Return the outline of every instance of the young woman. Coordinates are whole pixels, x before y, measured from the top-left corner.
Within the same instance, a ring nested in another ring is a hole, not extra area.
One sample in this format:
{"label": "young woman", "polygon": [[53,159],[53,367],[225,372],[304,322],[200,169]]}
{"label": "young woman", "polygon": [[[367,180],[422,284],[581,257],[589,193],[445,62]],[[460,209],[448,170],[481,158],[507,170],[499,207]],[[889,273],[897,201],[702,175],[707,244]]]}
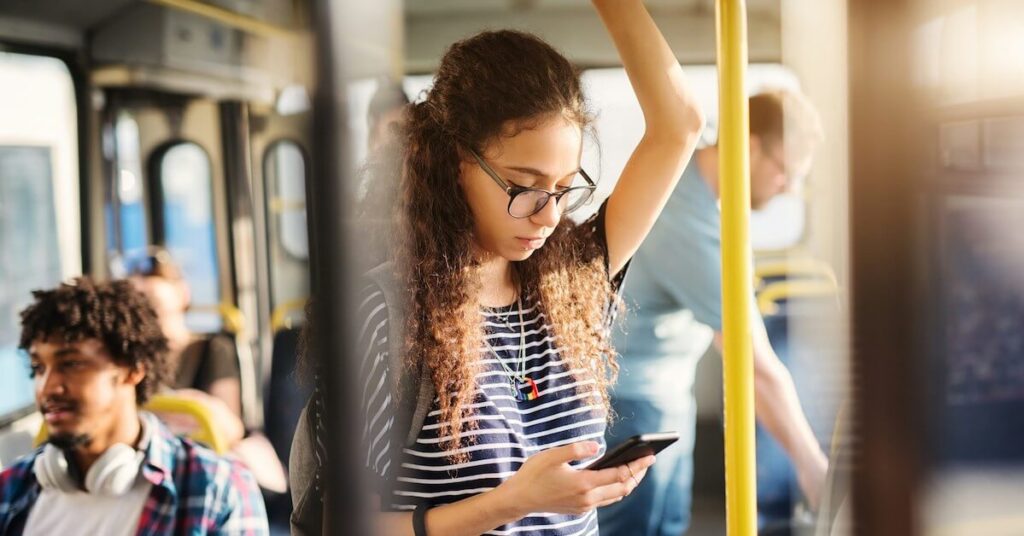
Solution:
{"label": "young woman", "polygon": [[[599,471],[580,470],[604,451],[603,434],[608,415],[607,389],[616,369],[607,331],[621,273],[654,222],[692,153],[704,120],[677,61],[640,0],[597,0],[593,1],[618,50],[644,114],[646,130],[609,199],[593,218],[578,226],[563,216],[591,200],[594,184],[580,166],[584,134],[591,122],[576,69],[562,56],[535,36],[511,31],[486,32],[452,45],[442,60],[434,84],[425,100],[408,108],[401,150],[394,265],[399,288],[409,289],[403,316],[395,318],[378,283],[369,283],[360,298],[361,337],[357,350],[364,360],[367,466],[390,483],[380,497],[379,532],[387,535],[597,534],[596,508],[622,499],[639,483],[654,457]],[[389,322],[405,322],[405,363],[410,369],[424,365],[424,381],[431,381],[438,396],[411,448],[392,441],[397,401],[389,386],[402,371],[389,369]]]}

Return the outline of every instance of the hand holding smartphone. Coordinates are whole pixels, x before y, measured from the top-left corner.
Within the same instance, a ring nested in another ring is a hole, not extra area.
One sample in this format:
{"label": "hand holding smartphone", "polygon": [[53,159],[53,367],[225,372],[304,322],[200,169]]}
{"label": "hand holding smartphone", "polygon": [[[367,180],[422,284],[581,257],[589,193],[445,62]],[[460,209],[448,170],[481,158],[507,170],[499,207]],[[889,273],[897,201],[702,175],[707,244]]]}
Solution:
{"label": "hand holding smartphone", "polygon": [[614,448],[609,450],[600,458],[587,467],[588,470],[599,470],[626,464],[630,462],[647,456],[656,454],[679,439],[679,434],[675,432],[662,432],[637,435],[629,438]]}

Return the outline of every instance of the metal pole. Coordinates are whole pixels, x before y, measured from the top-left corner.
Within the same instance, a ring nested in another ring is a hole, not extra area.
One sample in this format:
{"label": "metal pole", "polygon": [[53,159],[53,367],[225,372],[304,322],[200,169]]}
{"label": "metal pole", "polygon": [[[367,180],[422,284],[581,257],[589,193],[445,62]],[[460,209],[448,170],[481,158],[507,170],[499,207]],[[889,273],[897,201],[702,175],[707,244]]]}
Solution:
{"label": "metal pole", "polygon": [[719,157],[719,181],[721,197],[722,298],[723,302],[725,441],[726,497],[727,533],[731,536],[752,536],[756,534],[756,484],[755,475],[753,366],[750,319],[752,287],[751,252],[749,240],[749,114],[745,83],[747,59],[746,11],[744,0],[718,0],[716,14],[720,106]]}
{"label": "metal pole", "polygon": [[372,534],[369,517],[371,484],[361,467],[359,442],[350,439],[358,437],[363,424],[358,411],[360,405],[356,361],[349,351],[355,338],[352,315],[351,262],[350,254],[352,238],[346,219],[350,207],[352,178],[346,126],[347,120],[345,87],[346,73],[343,33],[338,23],[351,13],[353,3],[317,0],[312,7],[316,64],[316,85],[314,93],[314,137],[312,179],[307,185],[308,221],[311,252],[311,295],[313,299],[313,344],[324,378],[326,460],[323,534]]}

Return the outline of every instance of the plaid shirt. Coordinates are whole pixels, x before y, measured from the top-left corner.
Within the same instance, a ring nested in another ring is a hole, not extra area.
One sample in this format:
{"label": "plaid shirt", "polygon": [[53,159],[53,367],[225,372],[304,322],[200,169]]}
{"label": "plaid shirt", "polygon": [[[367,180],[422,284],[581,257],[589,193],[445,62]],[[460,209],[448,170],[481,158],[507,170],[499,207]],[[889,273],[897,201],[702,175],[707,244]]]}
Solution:
{"label": "plaid shirt", "polygon": [[[141,416],[153,432],[146,452],[141,474],[153,485],[138,522],[137,535],[204,534],[269,535],[265,508],[259,489],[252,475],[236,461],[220,456],[188,439],[175,437],[154,415],[143,412]],[[38,449],[0,473],[0,534],[18,536],[22,534],[30,511],[41,490],[33,471],[33,463],[42,450]]]}

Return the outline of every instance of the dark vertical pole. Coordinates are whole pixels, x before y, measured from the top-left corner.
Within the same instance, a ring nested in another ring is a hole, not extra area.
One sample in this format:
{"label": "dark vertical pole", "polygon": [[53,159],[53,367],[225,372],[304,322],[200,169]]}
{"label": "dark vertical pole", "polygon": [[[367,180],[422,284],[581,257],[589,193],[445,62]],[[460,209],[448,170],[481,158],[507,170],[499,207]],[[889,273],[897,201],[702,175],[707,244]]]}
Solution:
{"label": "dark vertical pole", "polygon": [[88,76],[84,58],[77,56],[70,56],[65,62],[72,76],[75,92],[79,187],[79,204],[81,263],[82,272],[88,274],[105,274],[109,268],[104,264],[103,268],[99,268],[99,261],[93,257],[93,249],[97,242],[103,243],[102,252],[109,249],[102,231],[105,227],[103,208],[95,221],[101,222],[98,226],[94,224],[93,216],[96,205],[91,201],[95,182],[90,179],[92,175],[92,146],[94,133],[103,127],[92,108],[91,93],[93,89]]}
{"label": "dark vertical pole", "polygon": [[232,230],[239,222],[252,232],[243,238],[233,231],[232,255],[234,268],[233,272],[239,307],[247,314],[254,314],[256,330],[248,333],[246,344],[255,342],[259,357],[247,356],[249,363],[242,363],[242,385],[243,417],[247,427],[258,428],[263,425],[263,408],[261,392],[262,376],[259,372],[270,356],[271,336],[265,327],[270,325],[270,298],[264,212],[261,208],[263,201],[261,185],[254,181],[251,166],[251,143],[248,104],[234,100],[221,102],[219,106],[225,176],[228,184],[229,211]]}
{"label": "dark vertical pole", "polygon": [[924,160],[919,155],[915,131],[921,124],[910,80],[912,24],[910,0],[852,0],[849,5],[851,158],[852,344],[856,444],[854,460],[853,502],[856,534],[867,536],[912,536],[919,533],[916,509],[921,469],[920,441],[923,432],[918,393],[925,383],[915,372],[921,346],[916,334],[915,203]]}
{"label": "dark vertical pole", "polygon": [[320,349],[317,353],[324,381],[327,460],[325,476],[324,534],[369,534],[367,483],[363,482],[357,438],[361,427],[358,412],[360,406],[354,360],[349,351],[355,338],[352,331],[350,275],[347,251],[351,242],[345,219],[350,204],[352,183],[349,148],[346,136],[344,70],[340,30],[335,24],[344,14],[339,13],[348,3],[326,0],[313,1],[314,48],[316,55],[316,85],[313,98],[314,136],[311,182],[307,186],[307,199],[311,260],[311,294],[313,298],[313,348]]}
{"label": "dark vertical pole", "polygon": [[229,251],[231,288],[235,302],[239,301],[239,295],[247,291],[245,287],[250,281],[239,281],[239,264],[246,262],[245,255],[249,244],[240,243],[234,229],[237,221],[242,220],[244,225],[251,221],[252,206],[251,191],[244,173],[248,167],[242,160],[241,153],[238,147],[238,131],[243,120],[241,104],[236,101],[224,101],[218,105],[224,178],[226,185],[228,223],[230,240]]}

